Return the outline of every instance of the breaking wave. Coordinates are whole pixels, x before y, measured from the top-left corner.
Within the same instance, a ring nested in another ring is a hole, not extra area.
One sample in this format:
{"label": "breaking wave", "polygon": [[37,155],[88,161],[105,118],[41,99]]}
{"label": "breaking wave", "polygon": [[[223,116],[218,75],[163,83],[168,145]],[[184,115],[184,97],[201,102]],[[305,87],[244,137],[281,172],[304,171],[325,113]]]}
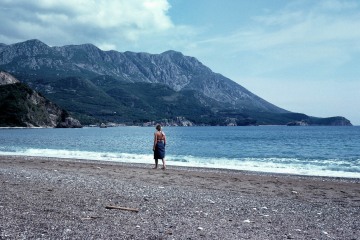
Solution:
{"label": "breaking wave", "polygon": [[[360,178],[360,159],[356,158],[351,160],[342,161],[341,159],[309,159],[287,158],[218,158],[200,157],[189,155],[168,155],[166,159],[168,164],[177,166],[210,168],[229,169],[250,171],[276,173],[316,176],[340,177],[351,178]],[[49,157],[75,159],[134,163],[153,164],[153,158],[152,154],[140,154],[126,153],[106,152],[84,151],[57,149],[39,149],[31,148],[29,149],[14,149],[6,151],[0,151],[0,155],[13,155],[28,156]]]}

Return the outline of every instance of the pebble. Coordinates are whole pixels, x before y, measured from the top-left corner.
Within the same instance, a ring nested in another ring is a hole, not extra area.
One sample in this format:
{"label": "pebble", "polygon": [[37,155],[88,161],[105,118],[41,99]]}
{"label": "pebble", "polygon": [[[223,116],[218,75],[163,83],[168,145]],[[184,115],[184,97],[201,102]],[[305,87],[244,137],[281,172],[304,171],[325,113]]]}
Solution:
{"label": "pebble", "polygon": [[[19,191],[25,188],[20,184],[16,177],[1,175],[0,184],[9,178],[14,185],[15,197],[7,193],[8,198],[12,197],[15,201],[13,210],[9,211],[9,206],[0,201],[0,212],[5,212],[4,216],[5,220],[0,224],[3,238],[10,234],[10,238],[20,237],[12,226],[15,225],[17,230],[23,225],[27,225],[27,232],[20,236],[25,239],[38,234],[39,238],[48,239],[81,238],[82,226],[88,228],[88,235],[97,234],[105,239],[115,239],[125,236],[122,231],[126,232],[129,239],[146,239],[150,234],[169,239],[175,238],[179,239],[187,237],[203,239],[254,239],[258,238],[279,239],[298,239],[302,237],[309,239],[323,238],[346,239],[357,239],[351,228],[353,221],[357,215],[355,208],[338,207],[339,203],[333,203],[331,199],[326,200],[326,204],[318,204],[315,208],[312,202],[302,201],[293,203],[290,198],[298,196],[287,190],[287,196],[272,199],[261,195],[255,198],[248,194],[243,198],[239,197],[237,192],[232,192],[229,197],[221,190],[199,190],[196,186],[171,187],[147,183],[147,187],[142,188],[143,181],[134,178],[134,185],[127,183],[126,178],[115,178],[105,175],[90,177],[82,171],[75,177],[69,172],[59,169],[57,173],[50,169],[50,171],[39,171],[39,175],[31,175],[30,184],[23,182],[32,188],[24,192],[29,193],[29,198],[25,202],[42,204],[54,199],[53,209],[57,208],[62,215],[50,212],[40,211],[39,216],[31,217],[39,212],[42,208],[36,206],[25,210],[30,212],[23,217],[25,205],[17,196]],[[145,209],[137,215],[122,211],[107,213],[98,211],[97,207],[111,199],[121,206],[138,206]],[[113,221],[120,221],[125,218],[131,221],[124,222],[120,232],[110,231],[102,224],[109,224]],[[104,217],[99,220],[80,222],[77,217],[73,220],[67,216],[88,216],[97,213]],[[35,234],[37,224],[43,221],[39,218],[49,216],[48,230]],[[328,233],[325,227],[341,226],[344,230],[333,229]],[[338,220],[339,216],[346,213],[349,221]],[[123,192],[131,192],[126,199],[119,199]],[[44,198],[39,198],[32,192],[42,191]],[[72,231],[65,235],[63,229],[69,229],[69,225],[73,227]],[[307,217],[294,225],[294,220],[299,219],[303,216]],[[161,200],[154,206],[148,203],[156,200]],[[41,186],[35,187],[35,183],[41,182]],[[290,210],[295,210],[296,214],[289,214]],[[170,190],[164,192],[159,186]],[[242,219],[247,216],[255,220]],[[77,204],[67,204],[67,200]],[[69,196],[63,194],[76,192]],[[86,208],[91,208],[93,212],[89,212]],[[323,221],[321,215],[327,215]],[[277,231],[271,231],[275,225]],[[7,170],[0,169],[0,174]],[[136,222],[143,224],[134,226]],[[217,228],[211,229],[211,224]],[[295,229],[296,225],[302,229]],[[13,217],[9,214],[18,214]],[[304,191],[299,189],[299,194]],[[269,214],[270,218],[263,215]],[[271,230],[262,229],[267,227]],[[48,194],[48,191],[55,194]],[[16,168],[21,169],[21,165]]]}
{"label": "pebble", "polygon": [[288,234],[287,237],[287,239],[294,239],[293,235],[292,237],[291,234]]}

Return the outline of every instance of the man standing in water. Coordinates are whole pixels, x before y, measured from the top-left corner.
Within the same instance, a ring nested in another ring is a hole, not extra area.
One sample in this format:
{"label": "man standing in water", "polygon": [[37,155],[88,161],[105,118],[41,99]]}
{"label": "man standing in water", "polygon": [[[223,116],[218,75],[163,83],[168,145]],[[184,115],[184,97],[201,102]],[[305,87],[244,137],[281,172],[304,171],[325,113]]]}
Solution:
{"label": "man standing in water", "polygon": [[156,131],[157,130],[154,134],[154,142],[153,149],[154,153],[155,165],[154,169],[156,169],[158,166],[158,159],[161,159],[163,164],[163,165],[162,169],[165,170],[166,169],[165,160],[165,154],[166,138],[165,134],[162,130],[162,128],[160,124],[159,123],[156,127]]}

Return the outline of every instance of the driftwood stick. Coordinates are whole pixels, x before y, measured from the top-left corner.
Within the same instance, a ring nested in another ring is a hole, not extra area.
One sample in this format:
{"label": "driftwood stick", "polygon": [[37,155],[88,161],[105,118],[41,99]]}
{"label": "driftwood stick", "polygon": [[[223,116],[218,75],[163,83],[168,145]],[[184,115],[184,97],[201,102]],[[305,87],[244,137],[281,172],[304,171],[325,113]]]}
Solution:
{"label": "driftwood stick", "polygon": [[97,218],[101,218],[100,217],[92,216],[89,217],[81,218],[81,220],[92,220]]}
{"label": "driftwood stick", "polygon": [[109,209],[114,209],[123,210],[136,212],[140,211],[137,209],[124,207],[116,206],[107,206],[104,208]]}

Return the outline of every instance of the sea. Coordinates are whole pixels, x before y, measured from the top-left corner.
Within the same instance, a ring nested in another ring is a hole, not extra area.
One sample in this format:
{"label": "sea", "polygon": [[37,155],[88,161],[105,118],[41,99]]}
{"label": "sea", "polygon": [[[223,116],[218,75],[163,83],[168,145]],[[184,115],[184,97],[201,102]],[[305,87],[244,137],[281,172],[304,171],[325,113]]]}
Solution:
{"label": "sea", "polygon": [[[350,178],[360,178],[360,126],[345,127],[325,126],[250,126],[245,127],[167,127],[163,129],[167,137],[166,154],[166,164],[179,166],[228,169],[273,173]],[[111,127],[107,128],[85,127],[77,129],[35,128],[28,129],[6,128],[0,129],[0,155],[11,155],[68,158],[118,162],[152,164],[154,163],[152,150],[155,127]]]}

